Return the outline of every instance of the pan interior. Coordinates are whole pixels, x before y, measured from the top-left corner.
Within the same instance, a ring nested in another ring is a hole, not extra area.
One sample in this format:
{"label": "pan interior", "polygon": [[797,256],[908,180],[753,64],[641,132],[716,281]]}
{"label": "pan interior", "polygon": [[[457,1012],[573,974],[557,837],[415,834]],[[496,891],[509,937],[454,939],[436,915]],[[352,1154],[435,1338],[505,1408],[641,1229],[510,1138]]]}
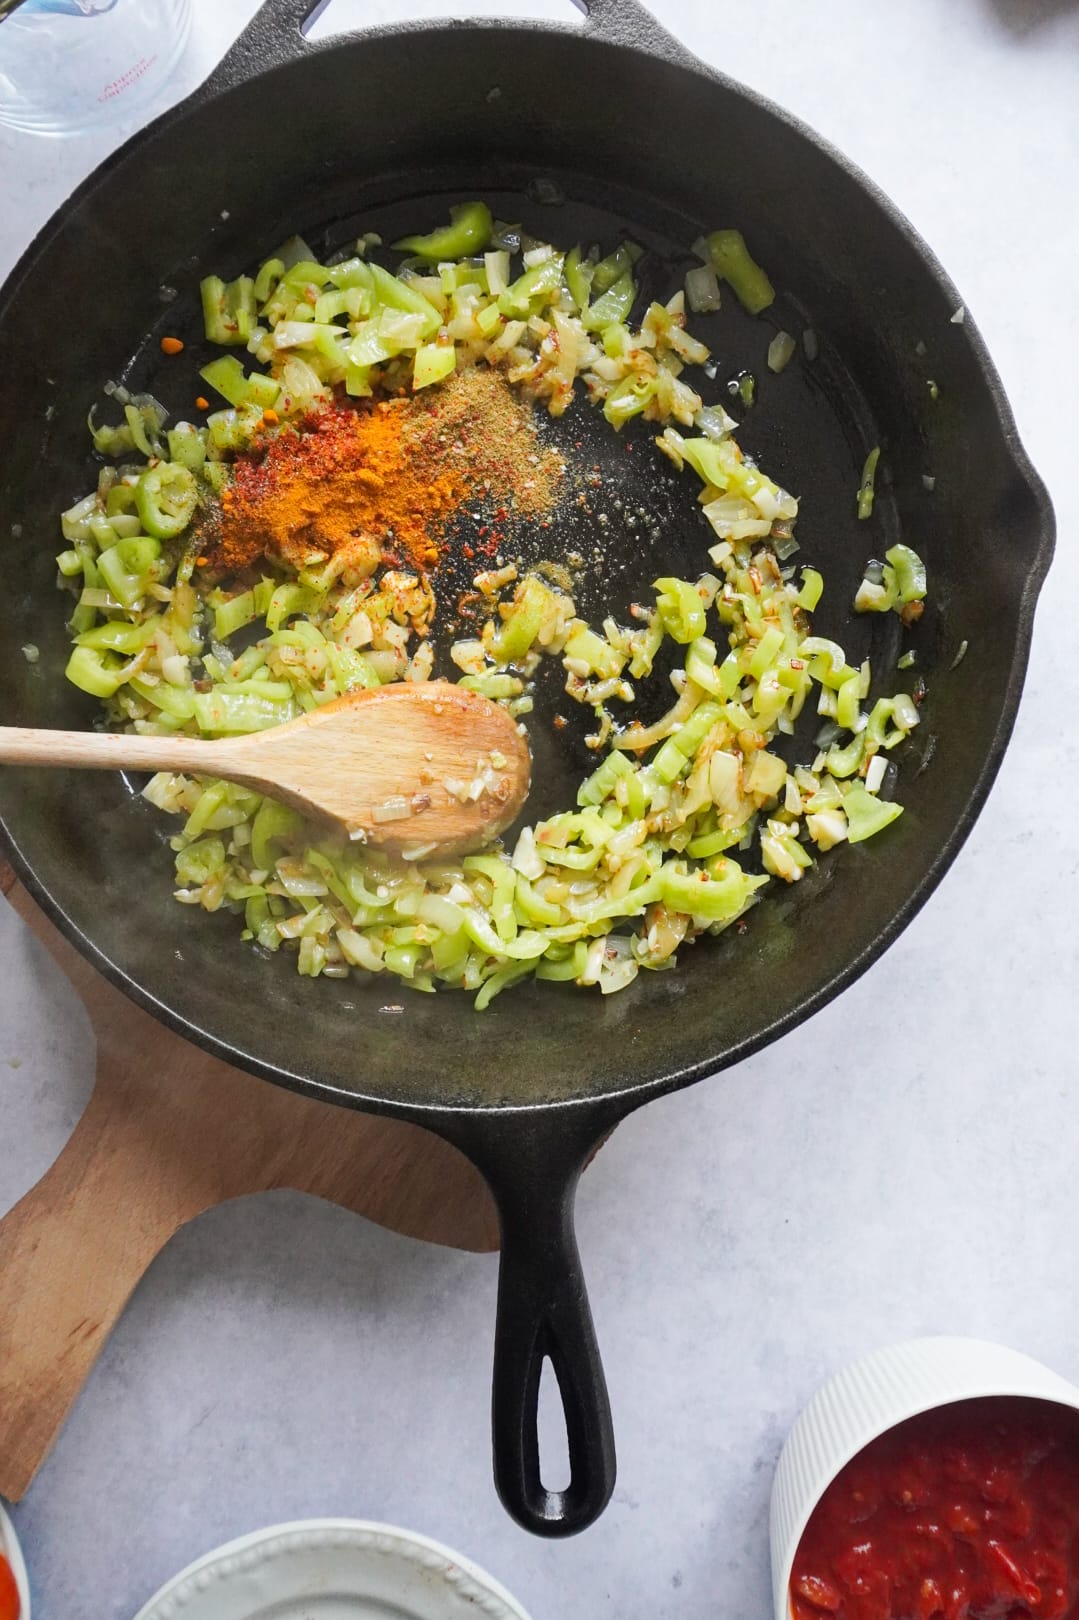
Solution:
{"label": "pan interior", "polygon": [[[517,987],[478,1016],[465,996],[420,996],[383,980],[311,981],[239,941],[236,917],[200,913],[172,902],[171,825],[121,777],[9,771],[0,776],[0,820],[41,891],[115,972],[184,1027],[287,1083],[384,1106],[498,1106],[591,1096],[725,1062],[778,1027],[865,959],[958,840],[1006,732],[1025,627],[1024,585],[1038,549],[1037,501],[1008,447],[977,353],[951,317],[950,295],[888,213],[814,145],[729,87],[598,42],[542,31],[496,28],[392,34],[327,50],[155,127],[87,185],[7,286],[0,314],[9,363],[0,382],[5,419],[23,424],[2,473],[0,546],[10,587],[0,614],[0,650],[10,685],[6,720],[25,725],[90,726],[96,707],[64,682],[64,605],[53,589],[58,511],[95,482],[83,422],[106,377],[155,392],[177,417],[190,415],[201,352],[198,277],[247,269],[298,228],[321,256],[369,229],[389,240],[443,219],[450,203],[476,194],[540,239],[613,245],[627,233],[643,245],[645,293],[669,296],[694,261],[688,247],[703,229],[738,224],[783,291],[764,320],[747,317],[728,293],[720,313],[692,321],[718,363],[704,395],[742,416],[726,385],[746,369],[758,377],[758,397],[739,434],[740,444],[802,501],[797,562],[820,567],[827,585],[816,628],[874,664],[879,691],[897,690],[898,621],[848,611],[865,563],[902,536],[929,561],[931,608],[907,638],[930,692],[923,723],[900,763],[904,817],[883,838],[824,860],[796,889],[777,888],[737,932],[683,951],[677,971],[646,975],[611,999],[548,984]],[[713,536],[695,506],[696,480],[676,475],[654,448],[648,423],[616,435],[582,399],[542,434],[565,452],[573,490],[548,531],[514,533],[503,553],[532,561],[581,554],[579,610],[596,619],[646,597],[658,573],[698,574]],[[528,817],[567,807],[594,760],[582,741],[589,724],[547,671],[530,728],[537,780]],[[764,358],[777,328],[815,334],[819,351],[772,378]],[[873,520],[856,520],[855,492],[866,450],[884,446]],[[467,580],[459,550],[436,585],[447,603]],[[163,360],[158,339],[170,332],[188,343],[181,360]],[[125,243],[123,225],[149,210],[154,228]],[[555,183],[564,202],[536,202],[537,176]],[[41,650],[33,666],[19,652],[29,641]],[[666,110],[661,134],[645,114]]]}

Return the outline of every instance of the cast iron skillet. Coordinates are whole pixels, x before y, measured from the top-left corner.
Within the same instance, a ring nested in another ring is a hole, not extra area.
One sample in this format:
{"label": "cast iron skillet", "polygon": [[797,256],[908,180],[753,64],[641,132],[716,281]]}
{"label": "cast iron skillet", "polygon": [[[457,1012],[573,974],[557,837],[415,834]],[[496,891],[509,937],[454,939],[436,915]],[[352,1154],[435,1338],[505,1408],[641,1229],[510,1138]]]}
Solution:
{"label": "cast iron skillet", "polygon": [[[89,726],[96,707],[63,681],[64,611],[53,587],[58,509],[91,487],[84,422],[88,408],[139,341],[123,377],[190,415],[198,359],[197,278],[211,269],[233,276],[299,227],[321,253],[370,228],[390,239],[443,218],[450,201],[479,194],[539,236],[612,242],[627,226],[649,251],[647,274],[676,286],[700,229],[738,224],[783,291],[771,325],[819,333],[820,353],[769,383],[763,362],[770,329],[730,306],[700,325],[720,362],[714,397],[744,365],[766,378],[740,437],[802,501],[800,560],[822,566],[829,587],[817,621],[893,683],[898,624],[847,613],[864,561],[902,535],[928,558],[932,605],[911,640],[930,695],[901,774],[906,815],[883,837],[825,860],[809,878],[755,909],[744,932],[686,950],[675,972],[647,975],[610,1000],[558,986],[516,988],[478,1016],[464,996],[417,997],[378,982],[313,982],[239,944],[234,918],[197,916],[172,903],[168,827],[123,779],[25,771],[0,774],[0,825],[18,872],[55,922],[119,986],[172,1027],[238,1066],[323,1099],[413,1119],[459,1144],[487,1176],[501,1209],[503,1243],[493,1393],[494,1473],[505,1506],[528,1529],[555,1536],[587,1527],[605,1507],[616,1475],[610,1414],[573,1231],[573,1195],[583,1162],[603,1135],[642,1102],[730,1065],[796,1025],[862,973],[922,905],[964,841],[995,777],[1017,709],[1037,593],[1052,554],[1052,509],[1020,446],[998,379],[973,324],[950,321],[961,300],[919,238],[863,177],[786,115],[696,62],[632,0],[593,0],[583,30],[534,25],[403,26],[311,47],[299,34],[311,0],[268,0],[207,86],[128,143],[78,190],[28,250],[0,297],[0,418],[7,424],[2,468],[0,656],[11,723]],[[678,483],[643,437],[617,440],[582,404],[562,422],[563,443],[601,469],[602,484],[540,548],[547,555],[604,544],[607,563],[584,607],[623,610],[659,572],[697,573],[709,538],[686,482]],[[569,803],[588,760],[578,726],[552,731],[555,691],[534,717],[537,790],[529,813]],[[567,1418],[572,1484],[557,1493],[542,1486],[535,1424],[541,1365],[551,1358]],[[877,508],[869,524],[853,516],[858,470],[868,446],[884,446]],[[191,342],[182,361],[162,362],[157,339],[177,330]],[[557,183],[567,201],[545,204],[537,177]],[[33,667],[19,653],[27,641],[42,651]]]}

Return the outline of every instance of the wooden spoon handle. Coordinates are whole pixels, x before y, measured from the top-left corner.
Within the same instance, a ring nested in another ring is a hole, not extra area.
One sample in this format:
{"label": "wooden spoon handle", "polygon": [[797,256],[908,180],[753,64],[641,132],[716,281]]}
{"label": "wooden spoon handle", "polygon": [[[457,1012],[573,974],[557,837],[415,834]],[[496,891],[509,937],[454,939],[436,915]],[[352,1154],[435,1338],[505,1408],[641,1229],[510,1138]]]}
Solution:
{"label": "wooden spoon handle", "polygon": [[212,774],[225,774],[226,763],[219,743],[184,737],[145,737],[124,733],[75,732],[0,726],[0,764],[57,766],[77,769],[199,771]]}

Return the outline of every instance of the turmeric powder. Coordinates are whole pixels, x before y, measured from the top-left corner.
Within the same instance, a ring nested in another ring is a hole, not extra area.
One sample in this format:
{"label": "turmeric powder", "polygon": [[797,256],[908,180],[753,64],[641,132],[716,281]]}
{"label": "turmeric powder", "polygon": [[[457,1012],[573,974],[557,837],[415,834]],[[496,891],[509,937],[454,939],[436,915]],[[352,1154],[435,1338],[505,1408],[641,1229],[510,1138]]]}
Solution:
{"label": "turmeric powder", "polygon": [[439,558],[434,532],[467,496],[468,484],[460,472],[432,469],[407,431],[407,402],[383,401],[360,409],[334,406],[310,417],[299,435],[290,430],[269,440],[262,455],[237,458],[230,483],[223,492],[219,532],[209,554],[211,566],[236,572],[268,555],[297,569],[334,557],[364,573],[372,573],[385,552],[392,553],[427,572]]}

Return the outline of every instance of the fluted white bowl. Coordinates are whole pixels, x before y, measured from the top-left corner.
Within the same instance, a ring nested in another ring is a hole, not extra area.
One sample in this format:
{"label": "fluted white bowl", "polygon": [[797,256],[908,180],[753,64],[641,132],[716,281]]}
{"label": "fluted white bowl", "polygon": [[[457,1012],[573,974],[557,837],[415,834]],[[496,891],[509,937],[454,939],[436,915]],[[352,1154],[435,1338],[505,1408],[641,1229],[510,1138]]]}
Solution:
{"label": "fluted white bowl", "polygon": [[981,1397],[1021,1397],[1045,1400],[1079,1411],[1079,1388],[1025,1354],[994,1343],[959,1337],[926,1337],[882,1348],[844,1367],[816,1393],[791,1430],[778,1461],[771,1498],[770,1537],[775,1620],[790,1620],[789,1582],[799,1543],[815,1506],[841,1469],[873,1440],[907,1419],[939,1407]]}

